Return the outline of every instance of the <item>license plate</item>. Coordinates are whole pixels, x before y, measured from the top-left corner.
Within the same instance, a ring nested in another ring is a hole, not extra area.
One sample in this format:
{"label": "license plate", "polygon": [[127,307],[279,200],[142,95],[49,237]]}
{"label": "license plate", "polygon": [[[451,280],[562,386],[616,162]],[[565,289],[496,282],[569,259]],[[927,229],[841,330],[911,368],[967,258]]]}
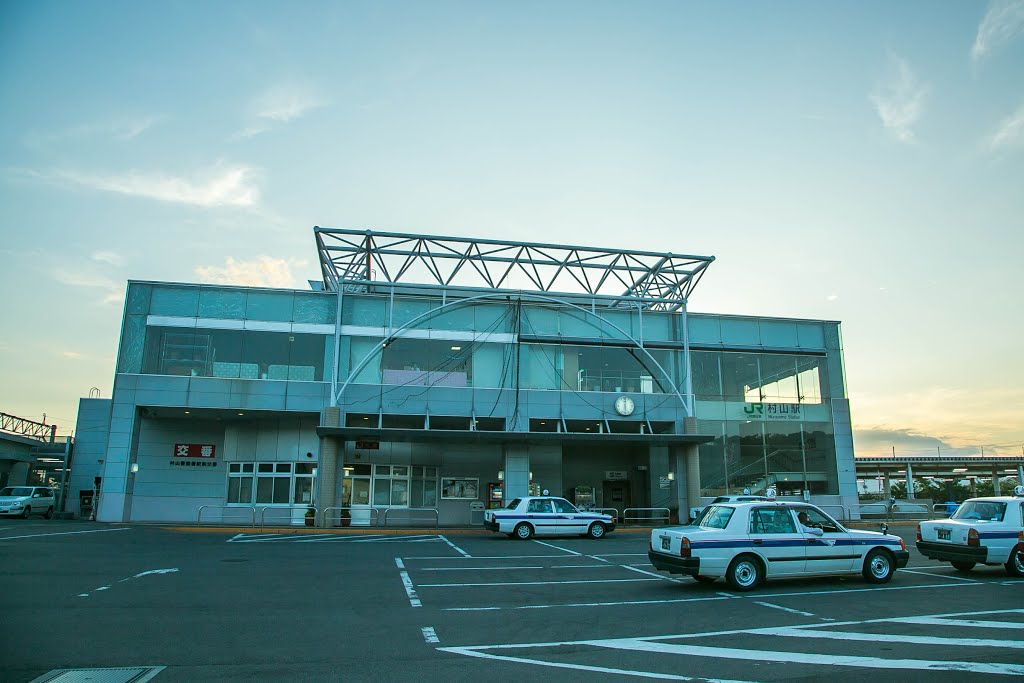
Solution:
{"label": "license plate", "polygon": [[661,539],[661,546],[663,550],[670,550],[670,537],[663,536]]}
{"label": "license plate", "polygon": [[946,541],[950,540],[950,535],[951,531],[946,529],[937,529],[937,539],[940,540],[946,540]]}

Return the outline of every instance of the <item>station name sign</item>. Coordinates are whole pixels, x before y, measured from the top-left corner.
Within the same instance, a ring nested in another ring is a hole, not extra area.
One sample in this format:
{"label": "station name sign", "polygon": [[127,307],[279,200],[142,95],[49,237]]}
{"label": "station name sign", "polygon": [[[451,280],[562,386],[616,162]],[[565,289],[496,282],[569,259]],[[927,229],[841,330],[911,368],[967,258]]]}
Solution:
{"label": "station name sign", "polygon": [[742,420],[771,421],[798,421],[806,419],[802,405],[795,403],[732,403],[727,406],[727,419]]}
{"label": "station name sign", "polygon": [[216,467],[217,463],[215,459],[215,444],[184,444],[178,443],[174,444],[173,459],[169,462],[173,466],[198,467]]}

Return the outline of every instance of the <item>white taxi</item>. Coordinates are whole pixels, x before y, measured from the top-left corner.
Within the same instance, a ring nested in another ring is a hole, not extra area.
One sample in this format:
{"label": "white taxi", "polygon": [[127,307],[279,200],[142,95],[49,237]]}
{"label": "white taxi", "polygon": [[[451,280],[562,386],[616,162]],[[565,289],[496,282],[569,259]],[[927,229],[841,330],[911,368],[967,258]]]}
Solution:
{"label": "white taxi", "polygon": [[525,540],[537,535],[584,535],[594,539],[604,538],[605,534],[615,529],[616,521],[612,516],[595,512],[581,511],[564,498],[547,496],[515,498],[502,509],[484,511],[484,527],[488,530],[507,534],[511,537]]}
{"label": "white taxi", "polygon": [[916,547],[921,554],[931,559],[950,562],[956,570],[968,572],[978,564],[991,565],[1003,565],[1010,576],[1024,577],[1024,486],[1017,486],[1012,497],[989,497],[969,499],[963,503],[949,519],[925,521],[918,524]]}
{"label": "white taxi", "polygon": [[650,538],[649,559],[656,569],[674,574],[688,575],[703,583],[709,583],[723,577],[734,590],[751,591],[767,578],[862,574],[869,583],[888,583],[897,568],[905,567],[910,556],[901,537],[878,532],[847,529],[820,509],[808,503],[764,501],[712,504],[704,510],[701,517],[689,526],[652,530]]}

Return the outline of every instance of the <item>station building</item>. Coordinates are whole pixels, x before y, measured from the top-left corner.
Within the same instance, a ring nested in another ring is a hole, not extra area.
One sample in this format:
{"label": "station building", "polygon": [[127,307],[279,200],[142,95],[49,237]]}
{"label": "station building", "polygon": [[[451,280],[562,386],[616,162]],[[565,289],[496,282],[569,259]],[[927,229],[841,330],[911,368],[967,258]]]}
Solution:
{"label": "station building", "polygon": [[839,322],[690,313],[690,297],[714,257],[316,227],[314,233],[322,274],[304,290],[132,281],[128,285],[111,399],[82,400],[76,451],[96,461],[74,463],[77,472],[95,474],[100,487],[97,519],[105,521],[232,521],[301,524],[309,506],[321,511],[322,524],[338,523],[341,508],[351,509],[352,524],[435,511],[441,526],[474,523],[474,512],[524,495],[549,492],[589,506],[617,509],[664,508],[686,512],[718,495],[776,487],[779,495],[837,507],[858,502]]}

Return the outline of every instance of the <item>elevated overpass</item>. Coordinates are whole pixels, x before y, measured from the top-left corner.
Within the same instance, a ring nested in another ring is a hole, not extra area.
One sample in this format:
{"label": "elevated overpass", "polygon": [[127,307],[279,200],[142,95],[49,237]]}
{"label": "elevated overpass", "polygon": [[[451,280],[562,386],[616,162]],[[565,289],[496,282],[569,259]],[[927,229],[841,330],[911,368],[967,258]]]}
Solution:
{"label": "elevated overpass", "polygon": [[890,491],[892,479],[906,480],[908,493],[914,491],[912,484],[914,477],[966,480],[971,480],[972,488],[976,479],[992,479],[996,491],[1001,479],[1012,478],[1019,483],[1024,483],[1024,457],[1002,456],[936,456],[855,457],[856,474],[858,479],[868,479],[881,478],[883,494]]}

